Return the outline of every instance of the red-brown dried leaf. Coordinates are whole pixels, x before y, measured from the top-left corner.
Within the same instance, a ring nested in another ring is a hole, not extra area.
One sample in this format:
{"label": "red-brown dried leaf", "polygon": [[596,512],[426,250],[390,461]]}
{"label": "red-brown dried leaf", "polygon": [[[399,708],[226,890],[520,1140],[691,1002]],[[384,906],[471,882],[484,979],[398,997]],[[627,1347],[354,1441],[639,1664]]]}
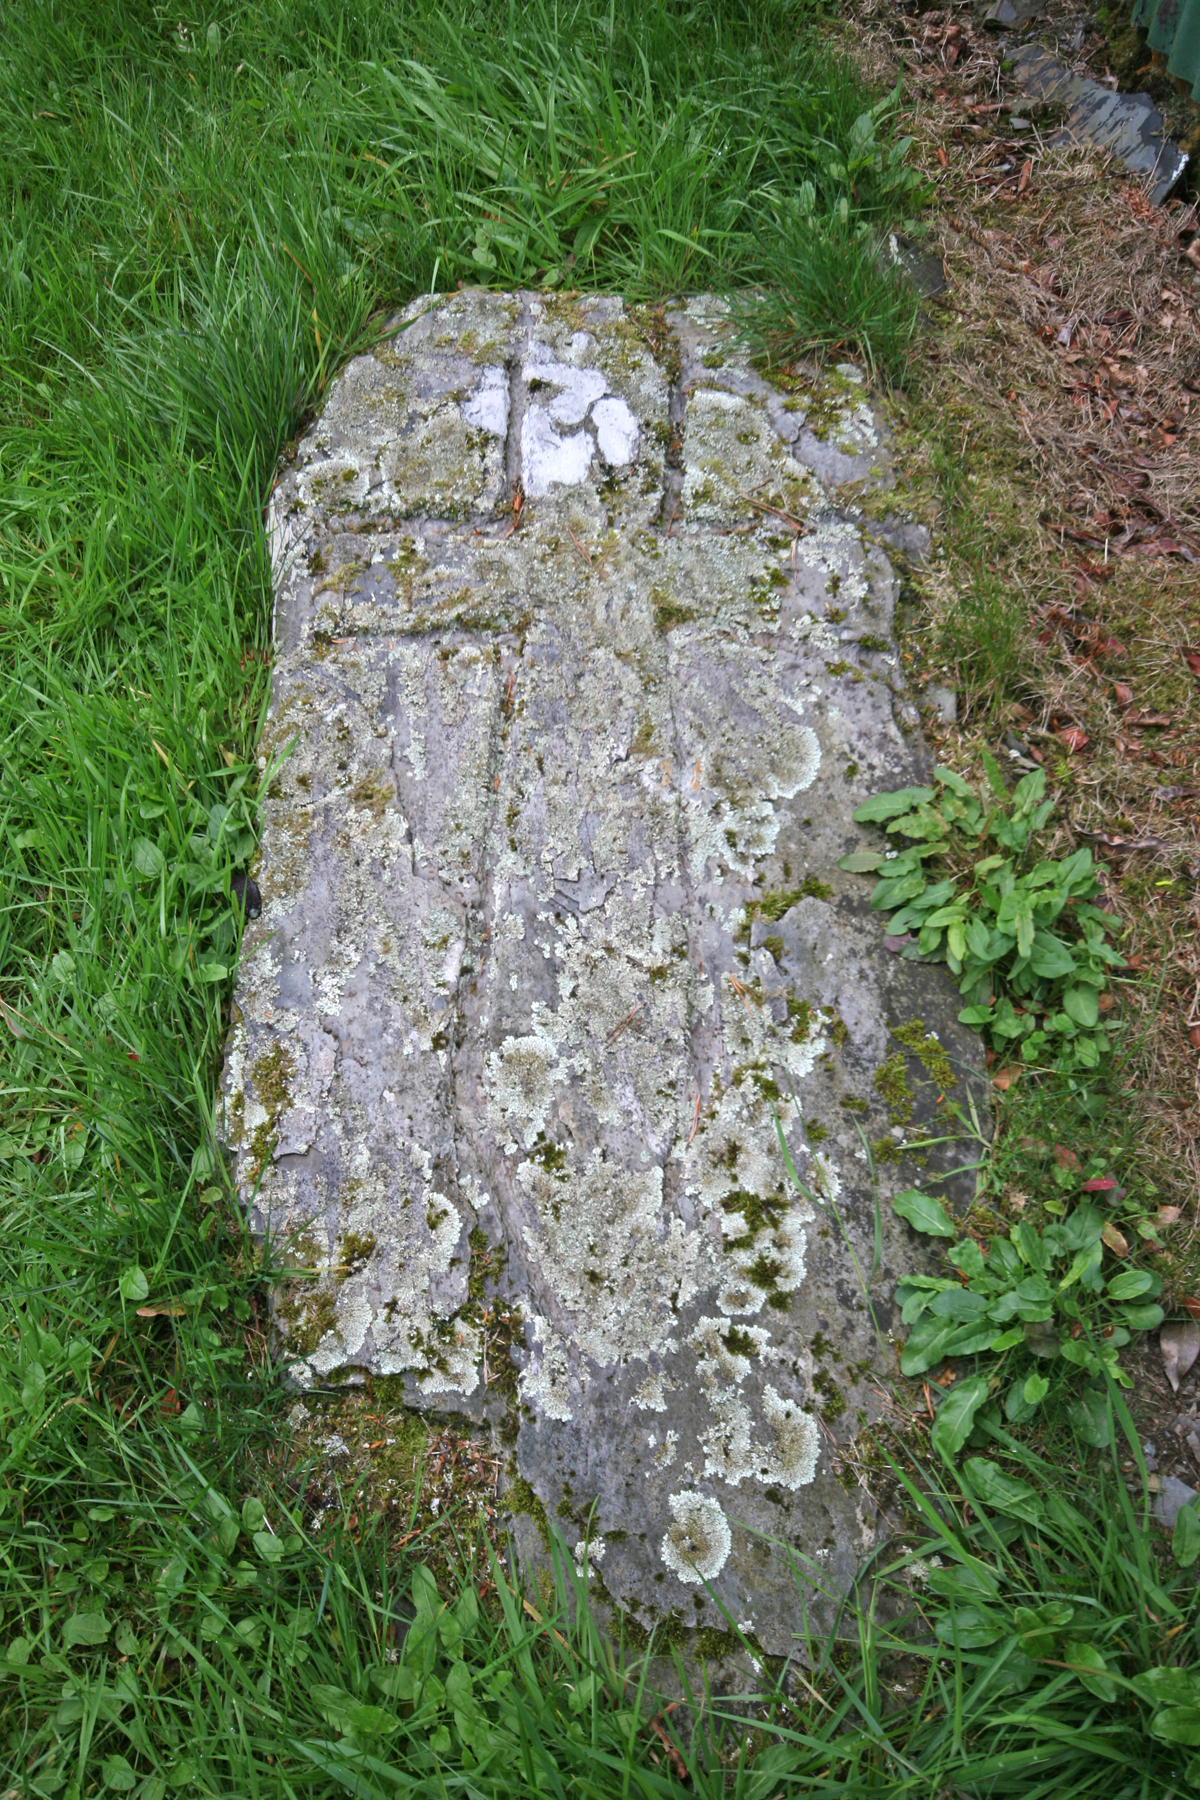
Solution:
{"label": "red-brown dried leaf", "polygon": [[1200,1323],[1200,1301],[1193,1296],[1185,1296],[1182,1300],[1182,1304],[1192,1317]]}
{"label": "red-brown dried leaf", "polygon": [[1111,1251],[1119,1257],[1125,1257],[1128,1253],[1129,1246],[1127,1240],[1110,1219],[1104,1223],[1101,1234],[1102,1240]]}
{"label": "red-brown dried leaf", "polygon": [[1119,682],[1114,685],[1114,696],[1119,706],[1126,707],[1132,705],[1134,697],[1132,689],[1127,685]]}
{"label": "red-brown dried leaf", "polygon": [[1032,172],[1032,160],[1027,160],[1022,167],[1018,180],[1017,189],[1018,193],[1023,193],[1028,187]]}
{"label": "red-brown dried leaf", "polygon": [[1054,734],[1071,755],[1080,753],[1090,741],[1086,733],[1077,727],[1067,727]]}
{"label": "red-brown dried leaf", "polygon": [[1200,651],[1189,649],[1184,649],[1183,654],[1186,662],[1192,673],[1200,677]]}

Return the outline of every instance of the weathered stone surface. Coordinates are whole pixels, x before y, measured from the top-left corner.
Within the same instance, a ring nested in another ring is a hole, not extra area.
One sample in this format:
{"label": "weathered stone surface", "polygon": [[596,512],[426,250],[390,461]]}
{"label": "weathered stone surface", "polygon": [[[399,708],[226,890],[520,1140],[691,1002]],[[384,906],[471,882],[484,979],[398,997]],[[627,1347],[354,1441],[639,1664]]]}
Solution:
{"label": "weathered stone surface", "polygon": [[[865,840],[850,814],[867,795],[918,777],[922,755],[896,728],[892,569],[847,495],[882,515],[890,476],[880,426],[856,369],[773,389],[732,350],[721,306],[697,301],[664,318],[606,301],[466,294],[409,313],[384,348],[349,364],[276,491],[270,516],[279,594],[258,922],[247,929],[226,1067],[224,1129],[256,1227],[288,1237],[322,1279],[280,1294],[276,1317],[300,1385],[344,1380],[356,1370],[400,1379],[412,1405],[466,1415],[513,1445],[514,1467],[572,1546],[594,1502],[592,1562],[612,1599],[643,1617],[723,1624],[703,1581],[768,1650],[788,1648],[802,1612],[782,1541],[816,1582],[843,1592],[875,1529],[868,1499],[839,1466],[837,1448],[876,1407],[881,1352],[841,1227],[869,1274],[876,1216],[867,1143],[878,1175],[883,1263],[871,1293],[885,1331],[896,1277],[919,1253],[887,1201],[919,1174],[902,1145],[925,1127],[974,1054],[942,975],[888,953],[864,883],[835,864]],[[776,1135],[776,1110],[810,1196],[789,1186]]]}

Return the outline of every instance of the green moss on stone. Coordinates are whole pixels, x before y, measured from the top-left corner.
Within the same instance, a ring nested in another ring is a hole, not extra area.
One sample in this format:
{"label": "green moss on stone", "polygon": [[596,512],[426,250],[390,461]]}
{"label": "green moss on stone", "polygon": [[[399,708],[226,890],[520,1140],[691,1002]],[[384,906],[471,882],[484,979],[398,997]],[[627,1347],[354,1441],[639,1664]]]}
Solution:
{"label": "green moss on stone", "polygon": [[887,1107],[891,1124],[903,1126],[911,1120],[914,1110],[914,1096],[908,1080],[906,1060],[902,1052],[896,1052],[886,1060],[875,1073],[873,1085]]}
{"label": "green moss on stone", "polygon": [[509,1482],[503,1497],[507,1509],[514,1517],[523,1514],[534,1520],[546,1550],[551,1550],[551,1541],[549,1523],[545,1507],[529,1483],[523,1476],[515,1475]]}
{"label": "green moss on stone", "polygon": [[945,1092],[955,1085],[955,1076],[948,1054],[936,1036],[927,1030],[922,1020],[915,1018],[906,1025],[892,1030],[892,1037],[918,1059],[928,1075]]}
{"label": "green moss on stone", "polygon": [[[745,1230],[737,1235],[755,1237],[759,1231],[775,1227],[788,1207],[786,1197],[780,1192],[766,1198],[746,1190],[736,1189],[726,1194],[721,1201],[722,1209],[728,1214],[741,1216],[746,1220]],[[726,1247],[737,1243],[737,1238],[726,1237]],[[766,1286],[773,1285],[773,1281],[759,1284]]]}
{"label": "green moss on stone", "polygon": [[337,1278],[339,1283],[360,1272],[366,1266],[378,1245],[374,1234],[349,1232],[340,1239]]}

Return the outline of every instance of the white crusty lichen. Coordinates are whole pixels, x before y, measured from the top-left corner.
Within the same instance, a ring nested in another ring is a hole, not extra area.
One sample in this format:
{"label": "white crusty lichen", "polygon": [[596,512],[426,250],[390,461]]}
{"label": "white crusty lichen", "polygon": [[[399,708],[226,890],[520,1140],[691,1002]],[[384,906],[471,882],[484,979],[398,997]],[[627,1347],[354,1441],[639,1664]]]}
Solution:
{"label": "white crusty lichen", "polygon": [[780,1395],[772,1385],[763,1388],[762,1406],[765,1419],[776,1441],[765,1453],[759,1450],[763,1460],[758,1472],[761,1479],[794,1491],[810,1483],[815,1477],[819,1450],[819,1440],[817,1426],[812,1416],[804,1411],[796,1400]]}
{"label": "white crusty lichen", "polygon": [[662,1540],[660,1554],[665,1565],[683,1583],[693,1585],[712,1580],[721,1572],[730,1554],[732,1541],[729,1523],[717,1499],[697,1493],[684,1491],[667,1497],[673,1520]]}
{"label": "white crusty lichen", "polygon": [[604,1537],[597,1536],[590,1539],[580,1539],[572,1549],[577,1573],[590,1575],[602,1561],[606,1553],[607,1546]]}

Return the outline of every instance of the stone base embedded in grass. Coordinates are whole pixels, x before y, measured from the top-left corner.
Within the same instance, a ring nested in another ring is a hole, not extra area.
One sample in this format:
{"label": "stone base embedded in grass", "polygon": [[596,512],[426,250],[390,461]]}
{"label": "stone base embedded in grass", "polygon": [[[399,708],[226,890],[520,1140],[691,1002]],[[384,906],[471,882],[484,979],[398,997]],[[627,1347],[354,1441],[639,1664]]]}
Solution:
{"label": "stone base embedded in grass", "polygon": [[[277,663],[266,739],[260,919],[247,929],[224,1083],[224,1131],[253,1221],[320,1275],[281,1288],[275,1315],[298,1384],[333,1384],[356,1370],[402,1379],[409,1404],[490,1426],[510,1449],[513,1493],[534,1522],[574,1546],[590,1520],[595,1588],[640,1619],[724,1630],[727,1613],[770,1651],[787,1650],[803,1613],[780,1541],[814,1581],[843,1592],[874,1536],[873,1507],[840,1466],[836,1447],[875,1411],[874,1379],[887,1367],[841,1227],[870,1271],[878,1175],[884,1259],[871,1296],[885,1332],[896,1278],[922,1255],[888,1202],[920,1174],[904,1142],[949,1129],[941,1099],[959,1098],[978,1054],[944,975],[889,954],[859,878],[838,873],[838,857],[865,844],[850,814],[869,794],[919,779],[925,753],[897,729],[892,567],[837,491],[882,499],[890,478],[880,425],[855,368],[768,384],[736,352],[720,302],[642,313],[607,299],[465,293],[411,310],[376,351],[349,364],[272,498]],[[789,1187],[775,1129],[777,1112],[802,1179],[822,1206]],[[916,1153],[951,1167],[963,1146]]]}

